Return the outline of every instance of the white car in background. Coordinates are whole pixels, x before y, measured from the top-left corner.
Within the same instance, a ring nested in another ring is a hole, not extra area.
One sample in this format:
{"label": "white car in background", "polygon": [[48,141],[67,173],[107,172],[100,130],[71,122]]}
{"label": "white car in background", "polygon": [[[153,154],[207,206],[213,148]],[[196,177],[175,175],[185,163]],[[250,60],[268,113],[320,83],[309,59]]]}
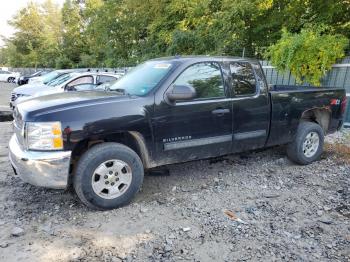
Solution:
{"label": "white car in background", "polygon": [[55,70],[43,75],[39,76],[33,77],[29,79],[27,84],[30,85],[37,85],[46,84],[62,75],[67,73],[78,72],[86,72],[82,70],[70,69],[62,69],[60,70]]}
{"label": "white car in background", "polygon": [[12,72],[4,70],[0,70],[0,82],[5,82],[14,83],[16,80],[20,75],[20,73],[16,72]]}
{"label": "white car in background", "polygon": [[42,96],[56,93],[74,91],[84,91],[95,90],[98,86],[107,82],[117,80],[120,76],[112,73],[108,73],[88,72],[83,73],[75,72],[70,73],[65,73],[51,81],[46,84],[42,84],[36,85],[30,84],[18,87],[14,89],[11,95],[10,107],[13,109],[17,103],[27,100],[34,97]]}

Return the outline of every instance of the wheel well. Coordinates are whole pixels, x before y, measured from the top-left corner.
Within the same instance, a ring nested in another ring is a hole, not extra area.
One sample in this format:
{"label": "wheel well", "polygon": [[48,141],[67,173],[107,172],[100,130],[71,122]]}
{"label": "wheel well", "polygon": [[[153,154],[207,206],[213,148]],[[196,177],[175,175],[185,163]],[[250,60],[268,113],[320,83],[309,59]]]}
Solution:
{"label": "wheel well", "polygon": [[320,125],[324,131],[325,135],[328,131],[331,117],[331,113],[329,109],[323,108],[314,108],[312,109],[311,109],[304,111],[301,117],[301,121],[305,121],[314,122]]}
{"label": "wheel well", "polygon": [[96,145],[101,143],[108,142],[114,142],[119,143],[125,145],[129,147],[137,153],[142,161],[145,168],[151,167],[149,160],[149,153],[144,141],[143,137],[140,133],[136,132],[118,132],[120,133],[115,133],[107,135],[100,136],[96,135],[97,136],[92,136],[81,141],[76,144],[72,152],[70,173],[73,173],[75,165],[79,159],[87,150]]}

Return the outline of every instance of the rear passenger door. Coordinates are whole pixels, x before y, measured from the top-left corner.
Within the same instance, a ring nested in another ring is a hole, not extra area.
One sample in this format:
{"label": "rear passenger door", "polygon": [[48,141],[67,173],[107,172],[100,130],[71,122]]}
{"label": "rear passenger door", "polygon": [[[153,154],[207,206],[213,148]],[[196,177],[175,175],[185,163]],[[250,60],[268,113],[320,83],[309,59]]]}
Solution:
{"label": "rear passenger door", "polygon": [[155,135],[158,163],[165,164],[215,156],[226,154],[230,152],[232,143],[232,112],[231,101],[227,96],[227,89],[223,80],[221,67],[218,62],[199,62],[189,66],[181,72],[170,86],[175,85],[185,85],[192,86],[196,91],[197,96],[193,100],[187,101],[176,101],[176,103],[163,103],[155,107],[155,114],[153,119],[153,123]]}
{"label": "rear passenger door", "polygon": [[[261,69],[258,63],[254,64],[251,64],[247,62],[229,62],[229,70],[231,74],[231,84],[233,91],[233,152],[238,152],[259,148],[264,146],[268,135],[270,116],[270,112],[269,99],[267,91],[267,87],[263,76],[259,70]],[[256,67],[256,70],[252,67]]]}

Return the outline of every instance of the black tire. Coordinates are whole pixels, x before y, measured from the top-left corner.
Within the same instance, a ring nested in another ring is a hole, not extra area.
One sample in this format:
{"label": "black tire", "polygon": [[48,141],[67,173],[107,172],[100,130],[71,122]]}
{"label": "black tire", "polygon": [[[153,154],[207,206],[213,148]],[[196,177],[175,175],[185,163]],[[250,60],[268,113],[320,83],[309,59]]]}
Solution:
{"label": "black tire", "polygon": [[[316,123],[310,122],[301,122],[298,127],[296,135],[293,141],[288,145],[287,150],[287,154],[290,160],[298,164],[302,165],[306,165],[311,163],[320,158],[323,151],[324,139],[324,132],[320,125]],[[319,144],[317,149],[313,155],[309,157],[305,155],[303,148],[303,144],[306,139],[306,136],[313,132],[317,133],[319,137]]]}
{"label": "black tire", "polygon": [[9,83],[13,83],[15,79],[16,78],[10,77],[9,77],[7,81]]}
{"label": "black tire", "polygon": [[[90,208],[101,210],[107,210],[117,208],[122,206],[128,204],[139,190],[143,182],[144,170],[142,162],[138,155],[130,148],[124,145],[116,143],[107,142],[107,143],[98,144],[84,153],[78,162],[76,170],[73,176],[73,184],[75,191],[82,202]],[[105,199],[94,192],[92,185],[92,177],[97,167],[101,164],[112,159],[117,159],[123,161],[128,164],[132,172],[132,177],[130,185],[122,195],[112,199]]]}

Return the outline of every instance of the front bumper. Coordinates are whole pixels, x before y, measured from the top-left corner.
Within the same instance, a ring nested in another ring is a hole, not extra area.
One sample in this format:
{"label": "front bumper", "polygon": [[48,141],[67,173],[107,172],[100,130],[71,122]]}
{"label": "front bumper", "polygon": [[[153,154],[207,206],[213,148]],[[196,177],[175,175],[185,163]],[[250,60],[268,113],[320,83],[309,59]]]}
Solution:
{"label": "front bumper", "polygon": [[71,151],[62,151],[48,152],[30,151],[24,150],[19,144],[16,136],[14,133],[9,143],[9,157],[13,167],[22,180],[33,185],[50,188],[59,189],[63,189],[67,187],[69,174]]}

